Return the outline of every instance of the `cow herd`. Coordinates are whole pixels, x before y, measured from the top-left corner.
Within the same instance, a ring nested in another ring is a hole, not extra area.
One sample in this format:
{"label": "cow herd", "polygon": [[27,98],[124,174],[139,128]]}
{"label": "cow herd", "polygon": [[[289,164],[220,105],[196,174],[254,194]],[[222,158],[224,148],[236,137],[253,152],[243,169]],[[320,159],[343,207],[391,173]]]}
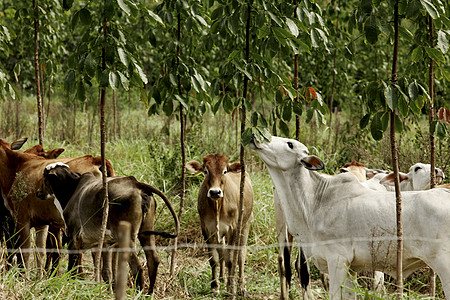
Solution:
{"label": "cow herd", "polygon": [[[250,146],[265,164],[273,181],[277,236],[280,246],[278,261],[282,299],[287,299],[292,274],[290,260],[293,238],[297,241],[300,251],[297,266],[305,289],[304,298],[313,298],[309,283],[308,261],[313,261],[322,274],[328,274],[330,299],[354,297],[352,284],[347,272],[377,271],[378,283],[382,285],[383,273],[396,276],[396,242],[395,195],[392,191],[393,176],[381,170],[368,169],[356,162],[345,165],[335,176],[318,173],[325,166],[321,159],[308,153],[308,149],[296,140],[272,137],[271,141],[259,142],[253,139]],[[64,241],[70,251],[68,269],[81,271],[81,250],[98,247],[105,193],[101,176],[101,159],[89,155],[73,158],[67,157],[57,158],[65,150],[60,148],[48,151],[37,145],[25,151],[18,151],[27,140],[21,139],[12,143],[0,139],[0,231],[8,249],[18,249],[8,254],[9,263],[13,263],[15,253],[18,264],[27,267],[30,263],[30,252],[22,250],[31,248],[30,229],[35,227],[36,237],[38,276],[42,276],[44,269],[55,269],[61,256],[56,252],[49,253],[44,268],[45,248],[62,249]],[[241,181],[241,163],[231,163],[222,153],[204,156],[203,162],[192,161],[186,164],[186,169],[194,173],[204,173],[204,179],[199,191],[197,207],[203,236],[207,245],[212,272],[211,289],[215,294],[219,293],[219,279],[229,288],[232,280],[230,272],[235,263],[238,270],[238,294],[246,295],[244,272],[246,249],[252,216],[254,194],[249,174],[245,173],[245,181]],[[447,186],[430,190],[430,165],[417,163],[411,167],[409,173],[400,175],[403,202],[404,236],[403,270],[405,277],[423,266],[430,266],[439,276],[445,293],[450,296],[450,235],[447,229],[450,225],[450,191]],[[170,202],[161,191],[130,176],[116,176],[111,163],[107,160],[106,168],[109,204],[109,214],[104,244],[108,250],[103,255],[102,275],[105,282],[112,282],[115,275],[111,250],[117,246],[119,221],[128,221],[131,225],[130,248],[134,249],[137,241],[144,247],[150,283],[147,293],[153,293],[160,260],[155,249],[155,235],[171,238],[177,237],[179,228],[178,219]],[[161,232],[154,229],[156,202],[155,195],[162,199],[174,219],[174,233]],[[144,289],[145,273],[136,253],[132,253],[129,262],[137,287]],[[436,167],[436,178],[440,181],[444,179],[444,173]],[[242,225],[241,234],[237,232],[240,220]],[[239,206],[241,195],[244,202]],[[233,244],[238,246],[234,252]]]}

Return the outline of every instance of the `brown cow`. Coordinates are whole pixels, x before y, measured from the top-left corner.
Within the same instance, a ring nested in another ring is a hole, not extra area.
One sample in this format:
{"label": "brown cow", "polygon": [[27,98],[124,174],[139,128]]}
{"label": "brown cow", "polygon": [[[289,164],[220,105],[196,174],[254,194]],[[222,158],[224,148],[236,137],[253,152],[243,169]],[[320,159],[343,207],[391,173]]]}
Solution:
{"label": "brown cow", "polygon": [[[203,158],[203,164],[196,161],[192,161],[186,164],[186,168],[194,173],[203,172],[205,177],[198,194],[198,210],[200,217],[203,236],[207,243],[210,255],[210,264],[212,268],[212,277],[211,288],[215,294],[219,292],[219,283],[217,277],[217,267],[220,266],[220,278],[225,282],[224,269],[225,263],[229,273],[234,262],[232,250],[223,248],[227,245],[234,245],[233,237],[238,224],[240,190],[241,166],[238,162],[232,164],[228,164],[229,159],[225,156],[221,154],[211,154]],[[245,295],[244,267],[246,254],[246,248],[251,220],[253,204],[253,191],[251,181],[247,172],[244,190],[244,206],[242,235],[239,254],[237,262],[239,267],[239,293]],[[230,283],[231,278],[228,279],[228,287]]]}
{"label": "brown cow", "polygon": [[[0,192],[0,238],[3,239],[4,238],[6,242],[7,248],[14,249],[17,245],[17,240],[15,234],[15,222],[13,217],[10,211],[6,208],[5,203]],[[54,159],[58,157],[64,150],[63,148],[58,148],[47,151],[45,151],[41,145],[36,145],[24,151],[25,153],[29,153],[49,159]],[[27,138],[22,138],[12,143],[4,143],[5,147],[8,147],[13,150],[17,150],[21,148],[23,144],[27,141]],[[38,235],[38,240],[42,239],[41,235],[47,232],[47,225],[37,229]],[[8,256],[8,261],[12,264],[13,256],[10,252]],[[50,264],[51,259],[47,260]]]}
{"label": "brown cow", "polygon": [[[9,144],[0,138],[0,187],[2,192],[5,205],[14,217],[16,222],[16,228],[19,241],[19,248],[30,248],[31,244],[29,237],[31,228],[34,227],[38,229],[44,228],[48,224],[50,226],[49,230],[56,239],[59,248],[62,244],[61,240],[62,236],[61,231],[64,227],[64,223],[60,213],[54,203],[47,201],[44,203],[36,197],[35,193],[42,183],[43,179],[43,169],[49,164],[56,162],[62,162],[67,164],[73,168],[73,170],[81,173],[92,172],[96,176],[101,176],[100,168],[101,164],[101,159],[87,155],[82,157],[74,158],[67,157],[56,159],[49,159],[33,154],[14,151],[16,143]],[[36,239],[36,246],[41,249],[45,248],[46,234],[45,230],[35,230],[39,233]],[[27,267],[29,260],[29,252],[22,253],[23,258],[23,262]],[[107,161],[107,171],[108,175],[113,176],[114,172],[110,163]],[[39,270],[42,271],[42,262],[40,256],[37,261]]]}
{"label": "brown cow", "polygon": [[[147,260],[147,264],[150,281],[149,293],[152,293],[156,279],[158,266],[160,261],[155,249],[155,239],[153,235],[160,235],[174,239],[178,233],[178,218],[170,202],[164,194],[154,187],[140,182],[131,176],[126,177],[116,176],[108,178],[108,196],[110,200],[107,228],[104,242],[106,246],[112,246],[117,243],[120,235],[118,227],[120,221],[128,221],[131,225],[130,248],[135,249],[137,237],[144,249]],[[47,166],[44,171],[44,182],[38,193],[41,199],[53,199],[55,195],[62,208],[70,250],[79,250],[92,248],[98,246],[100,230],[102,222],[103,208],[103,188],[102,179],[95,176],[91,173],[82,174],[72,171],[68,164],[56,163]],[[175,235],[164,232],[154,231],[154,220],[156,212],[156,204],[153,193],[162,198],[170,211],[175,221]],[[135,252],[131,252],[130,266],[139,288],[143,289],[144,283],[143,268]],[[79,262],[77,255],[69,255],[69,270],[73,269]],[[110,282],[112,273],[107,271],[102,273],[105,281]]]}

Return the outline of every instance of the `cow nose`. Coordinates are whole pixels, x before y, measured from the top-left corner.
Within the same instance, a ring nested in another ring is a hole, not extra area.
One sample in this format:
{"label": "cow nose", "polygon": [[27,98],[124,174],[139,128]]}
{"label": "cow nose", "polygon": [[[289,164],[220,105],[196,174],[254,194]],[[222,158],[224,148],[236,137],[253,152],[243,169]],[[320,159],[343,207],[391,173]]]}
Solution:
{"label": "cow nose", "polygon": [[224,195],[222,195],[222,190],[220,189],[209,189],[208,193],[208,197],[213,198],[220,198]]}

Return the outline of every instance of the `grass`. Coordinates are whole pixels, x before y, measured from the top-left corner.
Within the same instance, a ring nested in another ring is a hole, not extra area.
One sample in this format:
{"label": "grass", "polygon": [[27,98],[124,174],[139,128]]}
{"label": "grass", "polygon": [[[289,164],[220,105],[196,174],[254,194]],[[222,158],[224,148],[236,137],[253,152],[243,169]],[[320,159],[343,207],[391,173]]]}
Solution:
{"label": "grass", "polygon": [[[134,175],[138,180],[151,184],[166,193],[177,211],[179,207],[179,197],[181,164],[178,123],[174,117],[156,116],[148,117],[144,108],[122,108],[120,115],[120,129],[116,135],[109,129],[106,153],[118,175]],[[277,246],[273,200],[273,185],[267,171],[259,159],[246,148],[246,159],[255,194],[253,217],[250,233],[246,269],[247,290],[251,299],[277,299],[279,295],[279,280],[277,272]],[[154,295],[154,299],[218,299],[210,291],[211,270],[207,258],[196,207],[196,199],[202,176],[187,175],[186,196],[179,243],[193,244],[193,248],[180,248],[177,253],[178,262],[175,277],[171,278],[169,273],[170,261],[170,251],[159,251],[162,260]],[[390,151],[387,136],[380,143],[367,138],[368,131],[358,130],[356,122],[343,114],[335,125],[341,129],[337,135],[333,133],[328,143],[328,128],[302,123],[302,138],[305,144],[310,145],[311,153],[322,157],[327,165],[327,172],[332,173],[346,162],[356,159],[365,162],[369,167],[388,168]],[[107,289],[109,285],[93,281],[92,262],[87,258],[84,263],[88,273],[87,279],[77,279],[64,272],[68,263],[65,257],[58,273],[39,280],[24,278],[16,266],[6,271],[4,263],[0,265],[0,299],[112,299],[115,295]],[[72,107],[67,108],[56,101],[48,118],[45,145],[46,149],[61,147],[66,149],[62,156],[100,155],[98,123],[92,110],[79,108],[74,119]],[[187,160],[201,160],[203,156],[215,152],[225,153],[232,161],[239,160],[239,155],[235,135],[235,123],[222,113],[214,117],[207,113],[203,117],[188,123],[186,146]],[[417,130],[401,136],[400,146],[406,147],[400,153],[403,171],[413,163],[422,160],[428,151],[421,146],[427,129],[421,125]],[[36,145],[36,123],[33,99],[25,99],[21,105],[18,135],[31,137],[24,149]],[[427,299],[426,290],[428,283],[427,270],[406,279],[407,299]],[[365,288],[364,280],[356,278],[357,293],[361,299],[395,299],[394,289],[388,285],[387,293],[376,293]],[[1,118],[6,121],[0,125],[0,136],[11,142],[16,132],[11,116],[6,117],[8,103],[2,103]],[[156,229],[172,232],[173,220],[160,200],[157,208]],[[320,283],[318,271],[312,266],[311,270],[315,295],[319,298],[327,298]],[[437,164],[446,171],[442,164],[448,165],[448,141],[439,141],[442,151]],[[299,299],[302,295],[298,277],[291,287],[291,299]],[[131,280],[127,299],[148,299],[144,295],[133,289]],[[170,241],[158,238],[157,245],[171,245]],[[442,289],[438,284],[438,296],[443,297]],[[110,118],[107,127],[112,127]],[[140,253],[141,261],[145,257]]]}

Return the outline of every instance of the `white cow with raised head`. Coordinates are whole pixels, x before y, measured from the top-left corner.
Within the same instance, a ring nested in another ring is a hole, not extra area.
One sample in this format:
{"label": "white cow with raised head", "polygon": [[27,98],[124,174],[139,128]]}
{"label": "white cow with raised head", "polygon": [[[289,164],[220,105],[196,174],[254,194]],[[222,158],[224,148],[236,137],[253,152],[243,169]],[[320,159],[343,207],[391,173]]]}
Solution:
{"label": "white cow with raised head", "polygon": [[[288,228],[305,251],[306,257],[312,259],[320,271],[330,275],[330,299],[347,298],[351,296],[351,281],[347,279],[348,269],[358,272],[366,270],[376,270],[384,272],[392,276],[396,276],[396,207],[395,194],[390,192],[381,192],[368,189],[361,185],[353,175],[343,174],[332,177],[324,177],[313,171],[322,169],[325,164],[317,157],[309,154],[306,146],[295,140],[276,137],[272,137],[272,141],[261,143],[254,141],[250,145],[265,163],[273,181]],[[405,278],[421,267],[428,265],[436,272],[441,280],[445,294],[450,297],[450,220],[450,190],[442,189],[402,193],[403,213],[403,273]]]}

